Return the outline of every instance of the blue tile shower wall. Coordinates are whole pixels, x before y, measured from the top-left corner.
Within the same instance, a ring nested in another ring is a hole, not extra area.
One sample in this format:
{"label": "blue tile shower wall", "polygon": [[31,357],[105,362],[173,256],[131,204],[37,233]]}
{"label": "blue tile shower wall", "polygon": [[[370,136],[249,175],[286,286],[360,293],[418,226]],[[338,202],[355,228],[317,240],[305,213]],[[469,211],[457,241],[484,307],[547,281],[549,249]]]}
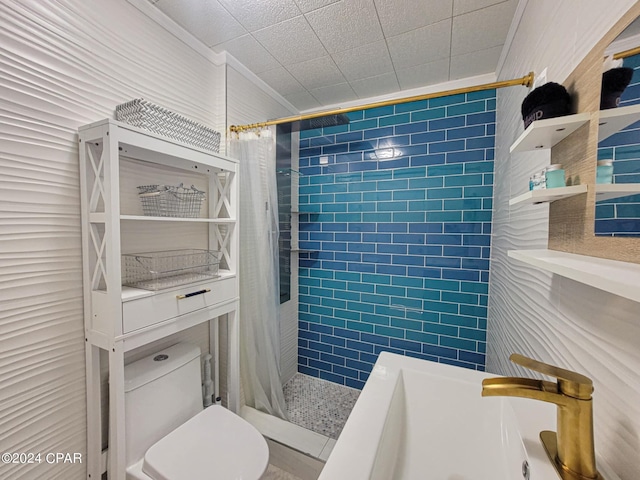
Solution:
{"label": "blue tile shower wall", "polygon": [[[599,143],[598,154],[598,159],[614,159],[614,183],[640,183],[640,122],[636,122],[620,132]],[[638,236],[640,229],[640,194],[611,200],[598,202],[596,208],[596,215],[595,230],[598,235],[623,236],[628,235]],[[640,104],[640,55],[635,55],[624,60],[624,66],[634,68],[634,73],[630,84],[621,97],[620,106]]]}
{"label": "blue tile shower wall", "polygon": [[361,389],[381,350],[481,370],[485,370],[486,322],[492,210],[496,90],[489,90],[349,113],[350,124],[301,132],[300,155],[300,176],[299,349],[299,372]]}

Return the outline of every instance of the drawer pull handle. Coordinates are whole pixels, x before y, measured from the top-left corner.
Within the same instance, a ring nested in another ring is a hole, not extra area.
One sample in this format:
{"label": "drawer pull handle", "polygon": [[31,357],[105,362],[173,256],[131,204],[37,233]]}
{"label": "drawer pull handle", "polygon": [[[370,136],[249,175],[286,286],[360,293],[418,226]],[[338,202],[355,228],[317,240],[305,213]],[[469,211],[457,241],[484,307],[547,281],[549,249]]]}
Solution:
{"label": "drawer pull handle", "polygon": [[203,294],[211,291],[212,290],[208,288],[206,289],[205,289],[189,293],[180,295],[178,295],[175,297],[179,300]]}

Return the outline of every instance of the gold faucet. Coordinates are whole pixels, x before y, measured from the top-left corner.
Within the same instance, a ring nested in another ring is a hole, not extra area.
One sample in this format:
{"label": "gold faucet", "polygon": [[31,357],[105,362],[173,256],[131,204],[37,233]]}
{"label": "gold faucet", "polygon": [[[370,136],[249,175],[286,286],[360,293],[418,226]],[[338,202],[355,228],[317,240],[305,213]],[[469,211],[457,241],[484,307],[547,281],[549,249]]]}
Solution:
{"label": "gold faucet", "polygon": [[557,378],[557,383],[549,381],[510,377],[492,378],[483,380],[482,396],[508,396],[528,398],[552,403],[557,406],[557,432],[545,431],[540,432],[540,439],[551,461],[562,480],[605,480],[596,468],[594,443],[592,398],[593,386],[591,379],[581,374],[537,361],[518,354],[512,354],[509,360],[526,368]]}

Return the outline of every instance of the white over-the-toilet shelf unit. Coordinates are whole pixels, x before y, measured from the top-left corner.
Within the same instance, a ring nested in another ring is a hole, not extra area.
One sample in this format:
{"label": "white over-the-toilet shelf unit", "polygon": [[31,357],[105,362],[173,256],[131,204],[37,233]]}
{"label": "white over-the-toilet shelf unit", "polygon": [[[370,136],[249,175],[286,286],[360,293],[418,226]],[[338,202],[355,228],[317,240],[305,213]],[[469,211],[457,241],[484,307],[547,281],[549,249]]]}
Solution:
{"label": "white over-the-toilet shelf unit", "polygon": [[[84,307],[86,347],[88,447],[87,454],[88,479],[97,480],[102,476],[100,351],[108,353],[109,402],[108,473],[110,480],[125,480],[125,427],[124,356],[126,352],[207,321],[213,344],[217,343],[218,317],[226,316],[228,345],[227,398],[228,408],[237,413],[239,409],[238,298],[237,258],[238,240],[236,221],[238,197],[236,160],[188,145],[109,119],[79,128],[83,260]],[[218,276],[188,284],[154,291],[122,286],[121,254],[195,248],[221,252]],[[192,184],[207,195],[199,218],[182,218],[145,216],[139,201],[136,186],[158,184],[175,185],[179,183]]]}

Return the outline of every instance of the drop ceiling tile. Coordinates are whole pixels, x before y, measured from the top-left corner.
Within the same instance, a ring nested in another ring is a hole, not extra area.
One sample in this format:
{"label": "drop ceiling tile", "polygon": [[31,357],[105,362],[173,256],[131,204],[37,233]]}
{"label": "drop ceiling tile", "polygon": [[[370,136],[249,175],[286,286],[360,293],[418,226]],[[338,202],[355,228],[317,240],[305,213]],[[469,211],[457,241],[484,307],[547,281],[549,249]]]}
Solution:
{"label": "drop ceiling tile", "polygon": [[295,0],[298,6],[303,13],[307,13],[309,12],[337,2],[342,1],[343,0]]}
{"label": "drop ceiling tile", "polygon": [[245,66],[250,69],[253,73],[258,74],[264,71],[273,69],[281,66],[279,62],[271,55],[268,52],[254,37],[249,34],[245,34],[213,47],[217,51],[226,51],[231,54]]}
{"label": "drop ceiling tile", "polygon": [[324,56],[327,52],[303,16],[299,16],[271,26],[253,33],[253,35],[281,64],[286,65],[297,63]]}
{"label": "drop ceiling tile", "polygon": [[353,81],[350,82],[353,89],[359,98],[366,98],[396,92],[400,89],[398,81],[395,73],[393,72]]}
{"label": "drop ceiling tile", "polygon": [[239,23],[215,0],[182,0],[178,2],[173,0],[159,0],[155,5],[169,17],[196,37],[206,45],[210,46],[218,44],[247,33],[246,29]]}
{"label": "drop ceiling tile", "polygon": [[293,105],[300,111],[302,111],[314,108],[320,107],[321,105],[309,92],[305,90],[304,92],[297,93],[285,96],[285,99]]}
{"label": "drop ceiling tile", "polygon": [[403,34],[387,38],[391,58],[396,69],[400,69],[432,62],[441,59],[449,57],[450,47],[451,23],[451,18],[428,26],[422,27]]}
{"label": "drop ceiling tile", "polygon": [[424,64],[401,69],[396,69],[397,78],[403,90],[407,89],[416,88],[439,83],[445,82],[449,80],[449,59],[447,58]]}
{"label": "drop ceiling tile", "polygon": [[450,78],[452,80],[478,75],[495,72],[496,67],[502,51],[503,45],[488,49],[451,57]]}
{"label": "drop ceiling tile", "polygon": [[509,0],[453,0],[453,15],[455,16],[470,12],[491,6],[500,3],[502,3]]}
{"label": "drop ceiling tile", "polygon": [[262,72],[259,77],[283,96],[294,94],[306,91],[304,87],[283,67],[279,67],[274,69]]}
{"label": "drop ceiling tile", "polygon": [[375,0],[375,4],[384,34],[388,37],[397,35],[452,17],[452,4],[453,0],[397,0],[393,1],[385,0]]}
{"label": "drop ceiling tile", "polygon": [[304,62],[286,66],[286,68],[305,88],[309,90],[321,87],[325,85],[333,85],[346,82],[346,80],[329,55]]}
{"label": "drop ceiling tile", "polygon": [[339,84],[326,86],[311,90],[310,93],[323,105],[327,105],[356,100],[358,98],[356,94],[348,83],[343,83]]}
{"label": "drop ceiling tile", "polygon": [[313,29],[329,53],[335,53],[353,48],[383,39],[383,34],[374,5],[372,0],[343,0],[310,12],[305,15]]}
{"label": "drop ceiling tile", "polygon": [[300,15],[301,12],[294,0],[270,0],[266,1],[246,0],[218,0],[234,18],[248,30],[253,31],[264,28],[269,26]]}
{"label": "drop ceiling tile", "polygon": [[393,67],[386,43],[384,40],[343,51],[332,55],[333,59],[340,70],[349,81],[371,77],[386,73],[393,72]]}
{"label": "drop ceiling tile", "polygon": [[454,56],[494,47],[504,44],[517,4],[515,1],[508,1],[466,14],[454,17],[452,35],[451,55]]}

